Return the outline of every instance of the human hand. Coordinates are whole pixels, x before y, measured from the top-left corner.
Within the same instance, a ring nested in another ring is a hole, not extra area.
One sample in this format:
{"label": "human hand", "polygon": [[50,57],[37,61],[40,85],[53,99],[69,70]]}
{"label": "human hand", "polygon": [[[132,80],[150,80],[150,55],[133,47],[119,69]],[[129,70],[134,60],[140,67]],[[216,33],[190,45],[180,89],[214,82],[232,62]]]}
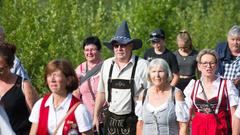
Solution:
{"label": "human hand", "polygon": [[99,121],[97,116],[94,116],[93,121],[93,127],[95,127],[97,132],[99,132]]}

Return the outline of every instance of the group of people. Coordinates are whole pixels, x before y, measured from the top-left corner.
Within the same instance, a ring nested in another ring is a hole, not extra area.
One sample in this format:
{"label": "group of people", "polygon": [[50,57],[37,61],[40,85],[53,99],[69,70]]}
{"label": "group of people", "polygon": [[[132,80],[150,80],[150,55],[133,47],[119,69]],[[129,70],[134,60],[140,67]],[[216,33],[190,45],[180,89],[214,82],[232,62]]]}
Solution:
{"label": "group of people", "polygon": [[123,21],[110,41],[103,44],[114,53],[114,57],[103,60],[101,56],[102,45],[98,37],[91,36],[84,39],[82,48],[86,61],[82,62],[75,70],[67,59],[55,59],[51,61],[46,65],[44,77],[45,85],[49,88],[50,92],[39,99],[36,91],[32,86],[29,78],[19,60],[15,55],[16,47],[4,41],[4,31],[2,27],[0,30],[0,37],[1,41],[0,50],[0,97],[1,101],[0,110],[0,134],[14,134],[21,135],[30,134],[32,135],[59,134],[107,135],[144,135],[148,134],[157,135],[163,134],[170,135],[186,135],[190,133],[193,135],[213,135],[226,135],[231,134],[238,135],[240,132],[240,108],[239,104],[240,72],[240,26],[233,26],[229,31],[227,35],[227,42],[221,43],[217,45],[216,50],[204,49],[198,52],[194,48],[190,34],[186,30],[182,30],[177,34],[176,42],[179,48],[174,53],[167,49],[166,36],[163,29],[158,29],[151,32],[149,40],[152,47],[144,52],[144,58],[134,55],[133,51],[142,48],[142,40],[131,38],[127,22]]}

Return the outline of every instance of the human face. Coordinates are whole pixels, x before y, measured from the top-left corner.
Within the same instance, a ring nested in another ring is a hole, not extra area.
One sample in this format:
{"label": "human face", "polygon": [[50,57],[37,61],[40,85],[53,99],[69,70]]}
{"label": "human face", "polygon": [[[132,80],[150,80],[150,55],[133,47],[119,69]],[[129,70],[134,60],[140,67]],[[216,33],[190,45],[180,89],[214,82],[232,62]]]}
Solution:
{"label": "human face", "polygon": [[132,52],[133,44],[129,44],[123,45],[116,43],[117,44],[113,44],[113,48],[116,59],[116,60],[123,61],[129,61],[130,57],[131,59]]}
{"label": "human face", "polygon": [[47,75],[47,82],[48,86],[52,93],[58,94],[67,93],[66,86],[66,82],[67,80],[65,76],[60,70],[57,70]]}
{"label": "human face", "polygon": [[217,67],[216,59],[213,55],[209,54],[204,54],[201,58],[199,64],[198,62],[198,67],[199,71],[203,74],[201,75],[207,77],[215,76],[215,72]]}
{"label": "human face", "polygon": [[156,41],[151,41],[151,43],[153,47],[156,51],[163,51],[165,47],[165,43],[164,39],[160,39]]}
{"label": "human face", "polygon": [[156,86],[158,86],[162,85],[167,82],[167,73],[165,72],[164,71],[162,67],[158,66],[155,66],[151,68],[149,73],[149,77],[152,84]]}
{"label": "human face", "polygon": [[189,47],[184,40],[179,38],[178,40],[177,38],[177,43],[178,47],[181,51],[185,52],[189,50]]}
{"label": "human face", "polygon": [[229,48],[232,53],[240,53],[240,37],[238,37],[228,36],[227,41],[228,39],[228,44]]}
{"label": "human face", "polygon": [[96,45],[94,44],[89,44],[85,46],[84,49],[84,54],[87,61],[91,62],[95,62],[99,60],[100,58],[100,54],[99,50],[98,50]]}

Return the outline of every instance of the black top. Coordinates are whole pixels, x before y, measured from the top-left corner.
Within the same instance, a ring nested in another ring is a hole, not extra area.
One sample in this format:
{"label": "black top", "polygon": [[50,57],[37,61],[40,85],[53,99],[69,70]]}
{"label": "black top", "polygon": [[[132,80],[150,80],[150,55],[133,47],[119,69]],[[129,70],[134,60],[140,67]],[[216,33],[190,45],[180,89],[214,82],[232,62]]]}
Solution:
{"label": "black top", "polygon": [[9,118],[10,123],[14,131],[17,135],[28,135],[31,127],[31,123],[28,120],[30,113],[28,110],[24,94],[23,95],[22,84],[22,79],[19,75],[17,79],[17,80],[13,87],[8,91],[7,91],[1,99],[1,103],[2,102],[7,114]]}
{"label": "black top", "polygon": [[144,59],[148,60],[149,61],[153,59],[154,58],[161,58],[165,60],[167,60],[165,61],[169,64],[170,70],[171,68],[172,73],[177,73],[179,72],[179,68],[177,62],[176,56],[166,48],[164,52],[161,54],[156,54],[154,50],[154,48],[149,48],[151,49],[146,50],[144,54]]}
{"label": "black top", "polygon": [[195,50],[193,50],[188,56],[184,56],[180,55],[181,54],[177,51],[174,52],[175,57],[176,56],[179,68],[179,73],[180,75],[191,76],[195,76],[195,72],[197,69],[197,63],[196,59],[198,52]]}

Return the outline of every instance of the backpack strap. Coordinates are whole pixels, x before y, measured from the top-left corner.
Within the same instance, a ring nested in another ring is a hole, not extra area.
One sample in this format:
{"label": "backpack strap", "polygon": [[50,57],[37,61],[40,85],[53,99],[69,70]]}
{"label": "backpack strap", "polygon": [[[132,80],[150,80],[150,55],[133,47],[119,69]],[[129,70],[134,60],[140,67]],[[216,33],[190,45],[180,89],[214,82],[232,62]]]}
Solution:
{"label": "backpack strap", "polygon": [[146,97],[147,91],[149,89],[144,89],[143,91],[142,104],[143,105]]}

